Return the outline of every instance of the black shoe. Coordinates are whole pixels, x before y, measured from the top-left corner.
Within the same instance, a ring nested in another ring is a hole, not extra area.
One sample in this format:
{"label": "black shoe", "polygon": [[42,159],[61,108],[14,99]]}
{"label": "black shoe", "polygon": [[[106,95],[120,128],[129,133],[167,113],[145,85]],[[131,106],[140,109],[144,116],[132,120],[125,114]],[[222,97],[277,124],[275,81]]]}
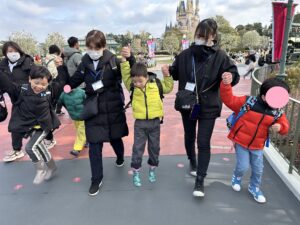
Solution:
{"label": "black shoe", "polygon": [[204,197],[205,193],[204,192],[204,178],[202,177],[197,177],[195,183],[194,191],[193,192],[193,196],[198,197]]}
{"label": "black shoe", "polygon": [[70,154],[76,157],[78,157],[80,153],[80,151],[75,150],[71,150],[73,151],[70,151]]}
{"label": "black shoe", "polygon": [[117,158],[116,163],[116,167],[123,167],[124,165],[124,158]]}
{"label": "black shoe", "polygon": [[190,160],[189,169],[189,171],[190,175],[196,177],[197,175],[197,164],[196,160]]}
{"label": "black shoe", "polygon": [[94,196],[98,194],[99,193],[99,189],[102,184],[102,180],[100,183],[94,182],[92,182],[92,183],[89,190],[89,194],[90,196]]}

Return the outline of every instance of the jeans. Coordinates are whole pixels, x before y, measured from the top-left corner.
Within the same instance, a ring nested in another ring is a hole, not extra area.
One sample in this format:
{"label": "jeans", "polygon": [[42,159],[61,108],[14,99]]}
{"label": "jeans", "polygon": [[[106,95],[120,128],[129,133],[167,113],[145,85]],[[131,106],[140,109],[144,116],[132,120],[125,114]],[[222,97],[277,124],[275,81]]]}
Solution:
{"label": "jeans", "polygon": [[234,171],[234,175],[237,177],[242,177],[247,170],[248,170],[250,165],[252,170],[250,181],[250,185],[253,187],[260,187],[262,178],[263,170],[263,150],[250,150],[241,146],[237,144],[235,145],[236,153],[236,167]]}
{"label": "jeans", "polygon": [[[103,169],[102,154],[103,144],[102,142],[100,143],[89,143],[89,156],[91,169],[92,177],[91,179],[93,183],[94,182],[99,184],[102,181],[103,177]],[[117,156],[117,158],[124,158],[124,147],[122,139],[121,138],[119,139],[111,140],[110,143]]]}
{"label": "jeans", "polygon": [[190,112],[181,112],[184,129],[184,139],[186,152],[189,160],[194,161],[196,160],[195,146],[196,134],[196,127],[198,122],[197,144],[198,150],[198,160],[197,175],[204,177],[207,175],[207,170],[209,165],[211,154],[210,150],[211,150],[210,144],[213,130],[215,123],[215,118],[211,119],[206,119],[190,120]]}

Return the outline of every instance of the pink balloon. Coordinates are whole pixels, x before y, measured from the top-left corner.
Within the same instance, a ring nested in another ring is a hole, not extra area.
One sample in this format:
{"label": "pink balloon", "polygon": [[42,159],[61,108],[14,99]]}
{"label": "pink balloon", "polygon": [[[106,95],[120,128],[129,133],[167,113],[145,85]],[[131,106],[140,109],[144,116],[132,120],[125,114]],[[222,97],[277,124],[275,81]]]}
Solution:
{"label": "pink balloon", "polygon": [[287,104],[289,100],[289,94],[287,90],[282,87],[277,87],[270,88],[266,94],[266,101],[269,106],[275,109],[282,108],[287,105]]}
{"label": "pink balloon", "polygon": [[68,94],[69,93],[71,92],[71,88],[70,85],[65,85],[64,88],[64,92]]}

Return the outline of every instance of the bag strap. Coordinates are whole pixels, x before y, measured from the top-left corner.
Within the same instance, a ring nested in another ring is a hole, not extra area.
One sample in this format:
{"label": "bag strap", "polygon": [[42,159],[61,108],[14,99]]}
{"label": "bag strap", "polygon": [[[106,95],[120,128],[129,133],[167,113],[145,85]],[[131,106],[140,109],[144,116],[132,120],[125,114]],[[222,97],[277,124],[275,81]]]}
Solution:
{"label": "bag strap", "polygon": [[50,59],[45,65],[47,68],[49,64],[53,61],[54,61],[54,58]]}
{"label": "bag strap", "polygon": [[[257,101],[257,98],[254,96],[250,96],[247,100],[245,104],[241,107],[239,112],[235,119],[235,122],[239,120],[242,116],[252,108],[253,108],[253,107]],[[232,124],[232,128],[234,125],[235,124]]]}

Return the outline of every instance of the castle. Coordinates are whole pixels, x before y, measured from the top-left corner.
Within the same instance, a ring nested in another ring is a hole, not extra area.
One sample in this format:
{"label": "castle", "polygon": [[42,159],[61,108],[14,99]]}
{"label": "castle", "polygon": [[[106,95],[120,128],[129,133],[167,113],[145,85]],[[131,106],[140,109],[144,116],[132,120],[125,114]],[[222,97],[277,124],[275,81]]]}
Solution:
{"label": "castle", "polygon": [[[176,21],[177,21],[174,27],[179,29],[183,34],[194,33],[195,30],[198,24],[200,19],[199,14],[199,0],[196,0],[195,6],[194,4],[194,0],[187,0],[186,5],[184,0],[179,0],[176,12]],[[171,22],[169,26],[166,25],[166,30],[164,31],[167,31],[173,28],[173,26]]]}

